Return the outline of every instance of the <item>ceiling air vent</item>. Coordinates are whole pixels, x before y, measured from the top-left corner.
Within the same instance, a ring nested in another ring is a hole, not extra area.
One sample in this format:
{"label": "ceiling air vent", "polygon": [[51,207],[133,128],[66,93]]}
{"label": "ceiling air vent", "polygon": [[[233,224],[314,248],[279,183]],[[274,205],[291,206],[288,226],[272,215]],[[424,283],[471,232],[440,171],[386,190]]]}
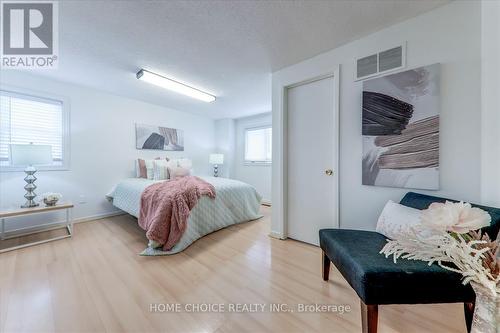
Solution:
{"label": "ceiling air vent", "polygon": [[356,59],[356,81],[364,79],[381,74],[403,68],[405,67],[405,44],[400,45],[371,55]]}

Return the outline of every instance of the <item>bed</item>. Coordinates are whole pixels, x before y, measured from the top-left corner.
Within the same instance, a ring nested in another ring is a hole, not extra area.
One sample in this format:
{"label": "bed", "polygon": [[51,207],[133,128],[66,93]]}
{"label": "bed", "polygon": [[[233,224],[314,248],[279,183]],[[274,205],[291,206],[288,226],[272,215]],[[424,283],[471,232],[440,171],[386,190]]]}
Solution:
{"label": "bed", "polygon": [[[210,233],[228,226],[253,220],[263,217],[259,213],[261,197],[252,185],[239,181],[225,178],[213,177],[200,177],[214,186],[216,191],[215,200],[202,196],[190,213],[186,230],[177,244],[170,251],[162,251],[160,244],[150,241],[147,248],[140,255],[166,255],[181,252],[196,240]],[[146,187],[159,181],[140,178],[129,178],[123,180],[107,195],[114,206],[137,218],[139,215],[141,194]]]}

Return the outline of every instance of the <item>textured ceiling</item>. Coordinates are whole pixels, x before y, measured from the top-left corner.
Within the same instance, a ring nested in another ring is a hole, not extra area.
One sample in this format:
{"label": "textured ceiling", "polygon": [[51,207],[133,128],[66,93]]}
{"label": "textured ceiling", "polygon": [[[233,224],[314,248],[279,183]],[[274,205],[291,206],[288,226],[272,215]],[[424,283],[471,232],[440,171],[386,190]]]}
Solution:
{"label": "textured ceiling", "polygon": [[[420,14],[449,1],[446,0],[375,0],[355,1],[60,1],[59,13],[60,47],[59,70],[43,72],[39,74],[61,80],[80,84],[176,109],[217,118],[242,116],[270,111],[271,105],[271,72],[351,41],[387,26]],[[136,80],[135,74],[141,67],[176,79],[216,95],[217,101],[209,104],[191,99]]]}

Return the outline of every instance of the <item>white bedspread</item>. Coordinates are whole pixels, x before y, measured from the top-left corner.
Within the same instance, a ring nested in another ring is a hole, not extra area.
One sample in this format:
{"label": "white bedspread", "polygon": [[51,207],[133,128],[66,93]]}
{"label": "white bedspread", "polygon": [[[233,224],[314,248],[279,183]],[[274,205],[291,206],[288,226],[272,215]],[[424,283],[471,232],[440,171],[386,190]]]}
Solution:
{"label": "white bedspread", "polygon": [[[200,177],[214,186],[216,191],[216,199],[211,199],[205,196],[201,198],[191,212],[188,221],[187,229],[181,239],[171,250],[167,252],[154,248],[155,244],[150,244],[147,249],[140,254],[145,255],[162,255],[178,253],[186,248],[195,241],[203,236],[227,226],[260,218],[259,210],[261,197],[252,186],[242,182],[225,178],[207,177]],[[141,194],[146,187],[156,182],[156,181],[139,178],[130,178],[122,181],[112,190],[108,197],[112,198],[113,205],[122,210],[136,217],[139,216]]]}

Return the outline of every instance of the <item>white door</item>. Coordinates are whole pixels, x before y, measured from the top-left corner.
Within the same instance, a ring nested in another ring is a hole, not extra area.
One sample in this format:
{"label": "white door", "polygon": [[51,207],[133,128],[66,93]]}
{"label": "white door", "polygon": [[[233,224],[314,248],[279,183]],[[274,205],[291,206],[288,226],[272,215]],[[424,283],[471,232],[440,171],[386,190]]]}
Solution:
{"label": "white door", "polygon": [[288,156],[287,160],[288,178],[287,223],[287,234],[289,238],[317,245],[319,244],[318,231],[323,228],[334,228],[337,224],[337,205],[335,185],[336,180],[334,167],[337,154],[337,142],[334,131],[336,127],[334,113],[335,83],[333,76],[296,86],[288,89],[287,112],[288,121],[287,138]]}

